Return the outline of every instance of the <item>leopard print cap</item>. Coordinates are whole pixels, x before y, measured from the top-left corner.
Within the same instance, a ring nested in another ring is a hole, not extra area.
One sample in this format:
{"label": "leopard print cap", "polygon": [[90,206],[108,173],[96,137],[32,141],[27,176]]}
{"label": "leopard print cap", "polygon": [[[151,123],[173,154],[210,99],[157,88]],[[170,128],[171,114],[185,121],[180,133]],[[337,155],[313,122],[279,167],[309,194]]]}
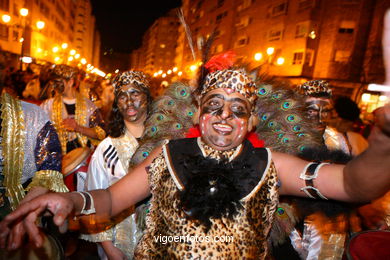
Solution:
{"label": "leopard print cap", "polygon": [[78,71],[77,70],[77,69],[67,65],[63,64],[58,64],[60,65],[57,65],[53,68],[52,73],[53,78],[61,78],[67,80],[69,80],[75,77]]}
{"label": "leopard print cap", "polygon": [[134,84],[134,83],[138,86],[144,88],[149,89],[150,85],[145,74],[143,72],[139,71],[134,71],[130,70],[132,71],[126,71],[122,73],[117,75],[113,81],[113,85],[115,89],[115,93],[117,93],[120,88],[121,87],[125,85]]}
{"label": "leopard print cap", "polygon": [[247,99],[253,107],[257,96],[255,94],[255,85],[249,77],[243,71],[237,70],[231,70],[228,69],[216,71],[207,75],[201,94],[201,98],[207,93],[212,90],[219,88],[229,88],[241,94]]}
{"label": "leopard print cap", "polygon": [[329,86],[329,83],[323,80],[311,80],[313,81],[308,81],[298,86],[297,88],[300,93],[306,96],[312,96],[318,94],[325,94],[329,96],[333,95],[332,94],[332,91]]}

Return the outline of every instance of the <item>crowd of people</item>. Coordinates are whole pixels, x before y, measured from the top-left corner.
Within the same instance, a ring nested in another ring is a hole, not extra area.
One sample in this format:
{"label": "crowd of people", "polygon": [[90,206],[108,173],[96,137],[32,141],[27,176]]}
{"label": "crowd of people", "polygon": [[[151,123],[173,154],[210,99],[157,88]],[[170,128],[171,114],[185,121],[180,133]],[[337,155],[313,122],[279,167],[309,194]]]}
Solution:
{"label": "crowd of people", "polygon": [[[42,246],[50,231],[59,236],[68,258],[75,255],[77,245],[70,243],[74,237],[57,234],[57,226],[62,233],[71,228],[78,238],[97,244],[96,255],[101,259],[272,259],[293,259],[290,253],[279,255],[277,244],[271,240],[277,227],[287,233],[283,238],[301,259],[340,259],[349,254],[347,247],[353,233],[369,229],[389,229],[390,149],[390,105],[375,110],[375,123],[367,140],[360,133],[359,107],[347,96],[334,100],[331,86],[324,80],[312,80],[289,89],[278,88],[251,75],[244,70],[227,66],[216,69],[206,63],[207,74],[189,82],[200,83],[187,89],[172,83],[169,99],[152,100],[150,82],[144,72],[131,70],[120,73],[109,82],[101,79],[94,81],[82,71],[63,64],[40,68],[39,75],[31,69],[14,72],[10,70],[4,77],[1,99],[0,202],[0,255],[7,257],[24,244],[26,234],[36,247]],[[151,149],[145,139],[159,131],[151,119],[162,122],[177,99],[190,97],[197,106],[197,112],[183,108],[174,110],[177,116],[191,116],[191,128],[179,123],[169,123],[168,132],[193,133],[185,138],[160,139]],[[84,175],[77,174],[78,164],[72,173],[77,176],[67,183],[64,173],[64,159],[71,154],[82,155],[76,152],[93,151],[82,162],[88,167]],[[313,147],[288,148],[288,143],[310,136]],[[295,197],[312,198],[304,202],[309,205],[321,202],[308,214],[304,213]],[[390,30],[384,32],[384,58],[390,61]],[[344,201],[352,211],[343,208],[331,216],[321,207],[341,209],[338,201]],[[144,159],[135,166],[130,163],[139,150]],[[382,237],[378,245],[389,242],[389,235],[380,233]],[[262,131],[268,131],[267,135],[258,134],[262,120],[266,124]],[[385,28],[390,28],[390,15],[386,16]],[[371,255],[380,254],[382,248],[374,248]],[[390,79],[390,67],[387,63],[386,78]],[[283,149],[279,146],[263,145],[280,142]],[[275,117],[279,110],[282,116]]]}

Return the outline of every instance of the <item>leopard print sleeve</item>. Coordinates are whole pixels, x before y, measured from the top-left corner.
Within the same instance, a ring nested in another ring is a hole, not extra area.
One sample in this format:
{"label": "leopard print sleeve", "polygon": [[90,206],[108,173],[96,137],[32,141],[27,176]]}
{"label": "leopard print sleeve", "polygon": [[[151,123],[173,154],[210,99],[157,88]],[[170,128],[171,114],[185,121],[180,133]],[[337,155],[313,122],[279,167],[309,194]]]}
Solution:
{"label": "leopard print sleeve", "polygon": [[148,179],[150,184],[150,188],[152,192],[155,190],[156,186],[159,182],[159,180],[162,174],[162,171],[167,168],[164,156],[162,152],[161,152],[158,157],[157,157],[153,160],[151,164],[148,168]]}

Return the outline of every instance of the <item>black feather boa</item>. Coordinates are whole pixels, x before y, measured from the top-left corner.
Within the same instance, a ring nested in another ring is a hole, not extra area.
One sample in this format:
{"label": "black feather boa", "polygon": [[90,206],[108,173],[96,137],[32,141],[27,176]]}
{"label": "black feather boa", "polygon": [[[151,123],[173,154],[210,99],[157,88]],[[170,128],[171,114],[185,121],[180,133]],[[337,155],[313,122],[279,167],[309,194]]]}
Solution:
{"label": "black feather boa", "polygon": [[238,213],[238,210],[243,208],[240,200],[254,188],[259,180],[253,172],[254,170],[244,162],[229,162],[206,158],[202,156],[189,156],[182,161],[185,177],[184,183],[185,189],[178,192],[180,200],[179,207],[185,213],[188,218],[197,220],[204,225],[207,232],[211,225],[210,218],[219,218],[223,217],[232,218]]}

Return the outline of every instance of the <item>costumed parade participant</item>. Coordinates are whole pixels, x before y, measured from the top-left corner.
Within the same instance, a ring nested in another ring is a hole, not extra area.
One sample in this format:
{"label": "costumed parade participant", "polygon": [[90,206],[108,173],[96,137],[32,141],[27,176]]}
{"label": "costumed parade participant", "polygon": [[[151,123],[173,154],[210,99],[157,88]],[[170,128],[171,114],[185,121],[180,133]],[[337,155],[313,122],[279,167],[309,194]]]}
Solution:
{"label": "costumed parade participant", "polygon": [[323,135],[324,143],[329,150],[335,150],[340,149],[349,155],[356,156],[365,150],[368,146],[367,141],[362,137],[360,138],[356,137],[357,133],[346,132],[344,133],[338,131],[329,125],[329,121],[331,120],[332,112],[334,109],[332,98],[332,91],[329,85],[329,83],[323,80],[312,80],[298,86],[297,89],[300,93],[306,97],[305,103],[306,102],[308,109],[308,117],[315,122],[317,122],[316,130]]}
{"label": "costumed parade participant", "polygon": [[68,191],[63,182],[63,177],[61,173],[61,152],[59,140],[54,128],[45,112],[37,106],[29,103],[17,100],[6,93],[1,96],[1,164],[1,173],[0,177],[1,195],[0,205],[1,219],[15,209],[25,196],[25,190],[31,190],[32,195],[35,189],[45,188],[52,191],[63,192]]}
{"label": "costumed parade participant", "polygon": [[[0,219],[2,219],[18,206],[19,204],[26,203],[33,198],[48,191],[59,192],[67,192],[68,190],[63,181],[63,176],[61,173],[61,148],[58,136],[47,114],[39,107],[33,104],[17,100],[6,93],[1,96],[0,107],[1,122],[0,126],[1,130],[0,161]],[[32,254],[38,255],[40,254],[28,247],[23,249],[25,256]],[[0,249],[0,258],[4,257],[6,259],[19,252],[14,252],[9,255]],[[21,228],[20,224],[17,228]]]}
{"label": "costumed parade participant", "polygon": [[[306,200],[297,198],[283,198],[279,208],[283,212],[289,212],[280,219],[277,213],[277,224],[276,230],[284,230],[291,240],[291,243],[302,259],[321,259],[325,258],[340,259],[343,257],[345,243],[349,239],[348,234],[360,230],[355,212],[355,207],[350,205],[329,200],[311,203]],[[333,110],[332,93],[328,83],[322,80],[311,80],[297,87],[297,92],[303,95],[303,101],[307,109],[303,114],[312,124],[313,129],[320,140],[319,144],[306,149],[300,153],[293,153],[305,159],[316,161],[324,161],[332,163],[346,163],[350,160],[352,155],[357,155],[367,148],[368,144],[364,139],[362,145],[358,145],[349,139],[347,133],[342,133],[329,126],[332,110]],[[279,234],[279,243],[276,239],[276,244],[280,244],[280,241],[283,241],[283,237]]]}
{"label": "costumed parade participant", "polygon": [[[254,84],[243,72],[235,70],[222,70],[208,74],[201,93],[199,124],[202,137],[175,140],[155,150],[129,174],[107,189],[80,193],[60,194],[46,194],[35,199],[27,205],[23,205],[3,221],[0,226],[4,231],[1,238],[2,247],[6,243],[12,222],[23,217],[26,230],[37,245],[41,243],[33,216],[47,209],[53,213],[55,223],[60,225],[72,211],[77,216],[92,214],[108,219],[152,194],[151,204],[145,233],[137,247],[135,255],[140,259],[161,257],[178,258],[215,257],[223,258],[230,257],[265,258],[268,251],[267,239],[277,205],[279,195],[309,196],[349,201],[368,201],[385,193],[390,187],[387,161],[390,153],[390,133],[389,106],[385,107],[378,115],[380,123],[372,134],[370,148],[346,165],[311,163],[290,155],[270,151],[266,148],[254,148],[249,142],[244,140],[252,121],[251,114],[256,97]],[[20,237],[13,232],[13,241],[8,241],[8,245],[18,246]],[[221,243],[218,238],[231,240]]]}
{"label": "costumed parade participant", "polygon": [[[139,140],[142,136],[144,131],[144,123],[147,117],[148,112],[148,108],[151,102],[149,83],[144,73],[137,71],[127,71],[118,75],[113,81],[115,98],[112,106],[112,110],[108,127],[108,133],[109,137],[105,138],[97,147],[91,159],[88,170],[86,185],[86,190],[102,189],[106,189],[127,174],[131,158],[139,146]],[[99,242],[98,252],[101,259],[133,258],[134,249],[139,240],[142,235],[142,231],[137,226],[137,217],[134,211],[134,206],[123,212],[113,221],[115,225],[105,231],[97,233],[91,231],[90,234],[82,234],[80,238],[93,242]]]}
{"label": "costumed parade participant", "polygon": [[105,135],[105,131],[103,130],[104,124],[101,114],[92,101],[78,93],[74,86],[76,83],[77,70],[69,66],[61,64],[56,66],[53,70],[52,75],[52,83],[54,84],[58,94],[53,98],[48,99],[41,104],[41,106],[50,116],[58,133],[61,144],[63,155],[78,147],[87,147],[90,141],[93,145],[98,145],[99,141],[104,139]]}

